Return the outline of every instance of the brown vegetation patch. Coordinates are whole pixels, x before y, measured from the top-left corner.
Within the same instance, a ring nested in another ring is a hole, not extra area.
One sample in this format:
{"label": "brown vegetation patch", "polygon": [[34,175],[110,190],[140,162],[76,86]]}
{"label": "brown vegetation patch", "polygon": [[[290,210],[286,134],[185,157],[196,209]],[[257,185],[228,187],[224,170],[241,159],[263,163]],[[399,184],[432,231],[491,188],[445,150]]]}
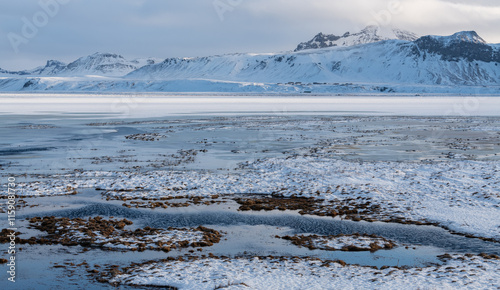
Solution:
{"label": "brown vegetation patch", "polygon": [[[330,251],[369,251],[374,252],[381,249],[392,249],[397,245],[393,242],[382,237],[375,235],[369,235],[356,233],[348,235],[344,234],[323,236],[317,235],[299,235],[278,237],[292,242],[292,244],[302,247],[306,247],[312,250],[318,249]],[[327,242],[337,240],[340,238],[348,238],[354,240],[351,242],[356,243],[356,240],[362,239],[369,240],[373,240],[368,244],[363,246],[347,243],[337,248],[328,245]]]}
{"label": "brown vegetation patch", "polygon": [[262,197],[260,198],[235,198],[234,200],[240,205],[239,210],[244,211],[251,211],[249,210],[257,211],[266,210],[264,211],[279,210],[283,211],[286,210],[300,210],[300,213],[303,214],[309,213],[315,210],[317,206],[318,201],[313,198],[289,197],[290,198],[280,197]]}
{"label": "brown vegetation patch", "polygon": [[140,198],[127,197],[123,196],[109,196],[105,199],[110,200],[119,200],[124,201],[123,206],[129,208],[152,208],[150,209],[159,208],[171,208],[188,207],[194,205],[209,205],[226,203],[226,200],[220,199],[220,195],[213,195],[207,198],[195,196],[184,196],[153,198],[148,198],[144,197]]}
{"label": "brown vegetation patch", "polygon": [[334,201],[326,201],[310,197],[286,197],[273,195],[272,196],[245,198],[235,198],[234,200],[240,205],[239,210],[244,211],[259,211],[263,210],[267,211],[276,210],[298,210],[301,215],[307,214],[321,216],[340,217],[345,220],[375,222],[376,221],[405,224],[426,225],[438,225],[437,223],[429,222],[414,221],[399,217],[393,217],[383,213],[381,206],[372,202],[366,198],[346,198],[342,200]]}
{"label": "brown vegetation patch", "polygon": [[[198,247],[207,247],[219,242],[222,235],[218,231],[201,226],[194,228],[176,228],[160,229],[148,227],[134,230],[123,229],[133,223],[127,219],[117,220],[111,219],[107,220],[99,217],[85,219],[77,218],[73,219],[65,218],[57,218],[53,217],[37,217],[30,219],[30,227],[35,228],[48,234],[46,236],[24,239],[18,238],[16,232],[16,243],[23,244],[61,244],[67,246],[74,246],[79,245],[85,247],[95,247],[114,250],[130,250],[134,251],[155,250],[161,250],[167,252],[177,248]],[[11,241],[7,236],[11,232],[5,228],[1,233],[0,243],[6,243]]]}
{"label": "brown vegetation patch", "polygon": [[162,138],[166,138],[166,136],[165,135],[161,135],[158,133],[141,133],[139,134],[134,134],[125,136],[126,139],[131,140],[150,141],[158,141]]}

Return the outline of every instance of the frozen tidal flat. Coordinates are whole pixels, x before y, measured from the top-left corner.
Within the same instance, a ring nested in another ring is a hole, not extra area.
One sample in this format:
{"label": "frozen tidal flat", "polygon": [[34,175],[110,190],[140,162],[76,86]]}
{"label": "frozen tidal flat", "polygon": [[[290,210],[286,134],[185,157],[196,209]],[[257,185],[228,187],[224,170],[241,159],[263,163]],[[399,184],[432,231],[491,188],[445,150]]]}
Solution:
{"label": "frozen tidal flat", "polygon": [[[133,218],[137,226],[197,226],[197,219],[206,219],[205,224],[226,232],[228,239],[243,248],[235,249],[226,241],[224,249],[212,247],[214,254],[230,256],[225,258],[162,262],[135,267],[107,280],[122,285],[167,285],[190,289],[212,289],[220,285],[233,289],[256,288],[328,288],[330,283],[355,288],[399,287],[410,284],[419,287],[498,287],[500,261],[465,254],[499,254],[500,217],[500,99],[492,97],[469,98],[397,97],[303,97],[148,95],[139,96],[37,95],[1,95],[1,125],[0,173],[5,181],[8,176],[16,176],[22,198],[27,204],[18,210],[19,217],[52,215],[85,217],[99,215]],[[224,216],[210,219],[210,215],[196,217],[192,211],[201,213],[212,208],[216,212],[223,209],[209,205],[202,210],[193,205],[185,209],[150,208],[147,203],[173,197],[209,199],[217,194],[226,198],[247,196],[306,197],[317,201],[317,212],[336,210],[336,217],[321,217],[321,222],[306,220],[293,211],[271,211],[271,217],[254,213],[248,221],[238,210],[226,215],[239,222],[225,222]],[[303,249],[295,250],[284,241],[272,238],[276,234],[311,233],[327,234],[348,233],[355,230],[386,235],[400,245],[397,249],[375,254],[324,254]],[[106,260],[92,258],[94,249],[83,253],[60,255],[77,264],[83,260],[91,263],[118,264],[123,267],[131,263],[167,257],[153,253],[113,254]],[[47,252],[63,250],[44,246],[28,246],[25,258],[38,262]],[[268,235],[257,245],[241,243],[247,231]],[[426,227],[441,231],[447,242],[440,243],[417,230]],[[369,225],[366,221],[401,222],[395,232]],[[339,260],[363,266],[323,265],[307,258]],[[322,228],[305,228],[280,221],[280,215],[292,214],[298,225],[315,224]],[[55,261],[33,263],[39,276],[44,276]],[[392,268],[379,271],[367,266],[396,266],[409,266],[407,270]],[[40,287],[50,288],[70,283],[63,278]],[[87,277],[89,287],[111,287]],[[269,258],[255,260],[252,256],[281,255],[285,260]],[[178,222],[158,222],[162,215],[177,218]],[[436,255],[452,252],[452,258],[441,262]],[[405,246],[416,247],[413,253],[403,251]],[[341,213],[341,206],[358,212]],[[235,266],[243,275],[230,274]],[[342,226],[328,229],[331,221]],[[186,250],[168,255],[185,255]],[[211,247],[201,253],[210,254]],[[97,188],[99,193],[87,193]],[[78,251],[78,247],[63,251]],[[395,233],[401,231],[401,239]]]}

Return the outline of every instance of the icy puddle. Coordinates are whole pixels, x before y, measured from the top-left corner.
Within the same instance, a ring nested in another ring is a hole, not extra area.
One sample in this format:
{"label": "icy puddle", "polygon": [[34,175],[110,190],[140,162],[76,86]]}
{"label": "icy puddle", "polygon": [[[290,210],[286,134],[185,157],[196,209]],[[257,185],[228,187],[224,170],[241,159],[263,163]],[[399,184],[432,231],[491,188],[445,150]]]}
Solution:
{"label": "icy puddle", "polygon": [[[29,228],[26,218],[50,216],[87,219],[91,217],[102,216],[105,220],[112,216],[116,221],[123,218],[133,221],[132,230],[147,227],[166,229],[170,227],[193,228],[201,225],[222,232],[222,240],[210,247],[203,247],[201,251],[197,251],[193,248],[176,249],[169,252],[147,250],[143,251],[114,251],[97,248],[85,248],[81,246],[43,245],[20,245],[23,249],[18,255],[24,261],[19,264],[19,281],[16,285],[22,289],[38,283],[37,289],[52,289],[64,284],[66,289],[97,288],[107,288],[106,284],[97,282],[91,271],[110,271],[103,268],[113,265],[124,267],[131,264],[187,255],[203,258],[208,256],[251,259],[256,256],[267,256],[310,259],[315,258],[334,261],[341,260],[348,264],[382,267],[387,266],[395,266],[412,268],[444,264],[438,256],[447,253],[500,254],[500,244],[451,234],[446,230],[431,226],[421,226],[375,222],[356,222],[331,218],[299,214],[295,211],[244,212],[237,210],[239,206],[231,197],[224,198],[225,203],[209,205],[199,205],[180,208],[156,209],[133,209],[122,206],[120,201],[105,201],[97,191],[85,190],[78,195],[27,199],[28,203],[33,200],[37,201],[38,206],[32,208],[26,207],[19,212],[21,214],[23,238],[42,234],[42,232]],[[337,235],[354,233],[373,234],[395,242],[396,246],[389,250],[381,249],[374,252],[366,251],[329,251],[317,249],[311,250],[306,247],[299,247],[280,237],[299,234]],[[121,285],[118,289],[129,289],[134,287]],[[53,279],[41,279],[49,275]]]}
{"label": "icy puddle", "polygon": [[[0,164],[19,174],[29,173],[36,174],[64,173],[66,169],[82,168],[87,171],[96,170],[114,171],[118,169],[126,172],[160,170],[234,170],[240,162],[276,157],[313,146],[324,148],[332,158],[346,160],[382,161],[455,160],[500,160],[498,153],[500,120],[493,117],[423,117],[317,116],[294,116],[283,114],[265,115],[246,115],[238,117],[188,116],[169,116],[159,119],[103,119],[90,114],[83,114],[79,118],[59,115],[32,116],[28,118],[23,115],[1,116]],[[195,150],[197,155],[190,159],[179,157],[179,150]],[[297,152],[310,155],[312,152]]]}

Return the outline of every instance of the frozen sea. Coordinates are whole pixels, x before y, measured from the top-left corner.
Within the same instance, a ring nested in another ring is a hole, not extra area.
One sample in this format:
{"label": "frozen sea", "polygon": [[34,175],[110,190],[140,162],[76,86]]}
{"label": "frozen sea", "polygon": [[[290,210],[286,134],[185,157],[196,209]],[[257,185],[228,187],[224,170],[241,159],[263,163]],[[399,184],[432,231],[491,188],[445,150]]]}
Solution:
{"label": "frozen sea", "polygon": [[499,116],[500,99],[496,97],[473,96],[463,97],[420,97],[416,96],[396,97],[336,96],[315,96],[309,95],[297,96],[275,95],[269,96],[235,95],[187,95],[129,94],[116,94],[112,95],[96,94],[8,94],[2,93],[0,97],[0,113],[5,114],[59,114],[63,115],[76,114],[103,114],[109,117],[131,118],[162,117],[169,115],[190,114],[214,115],[239,114],[314,114],[357,115],[450,116]]}

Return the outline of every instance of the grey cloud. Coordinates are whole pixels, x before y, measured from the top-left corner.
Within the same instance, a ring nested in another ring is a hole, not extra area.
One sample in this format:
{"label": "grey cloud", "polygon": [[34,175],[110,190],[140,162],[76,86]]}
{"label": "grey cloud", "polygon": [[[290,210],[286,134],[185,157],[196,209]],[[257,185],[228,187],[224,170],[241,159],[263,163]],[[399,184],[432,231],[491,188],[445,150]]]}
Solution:
{"label": "grey cloud", "polygon": [[[30,68],[42,64],[48,59],[57,59],[67,61],[99,51],[119,53],[127,57],[152,57],[200,56],[236,52],[270,52],[294,49],[298,42],[307,40],[319,32],[340,34],[349,31],[356,31],[373,22],[379,22],[413,31],[419,34],[450,34],[457,31],[475,29],[489,42],[500,42],[496,27],[500,27],[500,5],[493,1],[411,0],[399,0],[403,9],[397,13],[388,13],[391,0],[358,0],[342,1],[320,0],[193,0],[187,1],[167,0],[64,0],[70,3],[61,6],[58,13],[25,44],[20,44],[18,54],[13,49],[7,37],[10,32],[21,34],[22,16],[31,19],[40,9],[39,0],[14,1],[0,0],[0,68],[13,69]],[[214,3],[222,4],[224,9],[217,12]],[[59,0],[40,0],[45,1],[63,1]]]}

